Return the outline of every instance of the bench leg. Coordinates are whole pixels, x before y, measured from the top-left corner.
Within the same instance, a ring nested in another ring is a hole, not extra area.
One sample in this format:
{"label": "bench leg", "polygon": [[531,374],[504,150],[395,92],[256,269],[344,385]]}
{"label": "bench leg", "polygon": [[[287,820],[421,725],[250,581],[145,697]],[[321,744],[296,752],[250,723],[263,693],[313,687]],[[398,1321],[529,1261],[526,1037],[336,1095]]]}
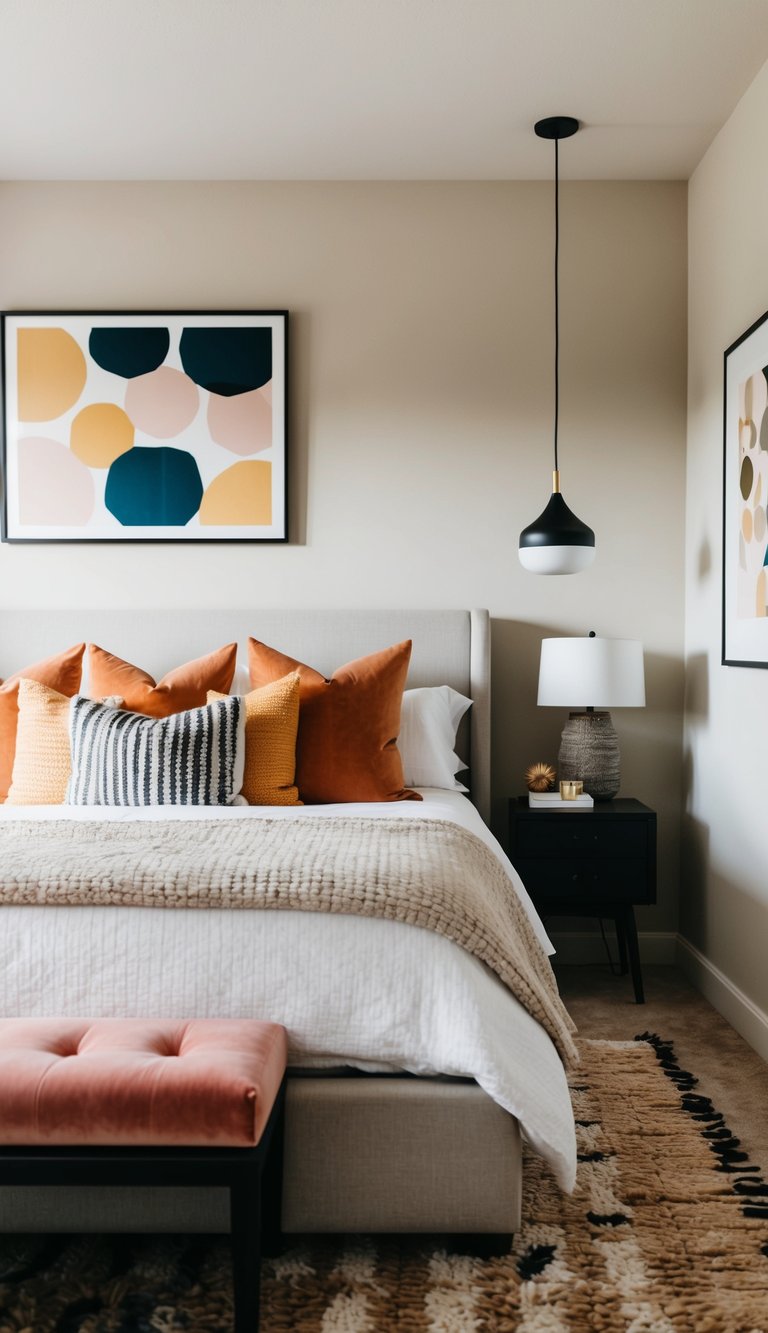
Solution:
{"label": "bench leg", "polygon": [[242,1180],[230,1186],[231,1249],[232,1255],[234,1302],[234,1333],[255,1333],[259,1326],[260,1300],[260,1262],[261,1228],[260,1169],[244,1171]]}
{"label": "bench leg", "polygon": [[271,1137],[267,1147],[267,1152],[261,1180],[262,1218],[262,1253],[268,1256],[278,1255],[282,1249],[282,1188],[284,1165],[284,1115],[285,1089],[283,1088],[276,1106],[276,1115],[273,1121]]}

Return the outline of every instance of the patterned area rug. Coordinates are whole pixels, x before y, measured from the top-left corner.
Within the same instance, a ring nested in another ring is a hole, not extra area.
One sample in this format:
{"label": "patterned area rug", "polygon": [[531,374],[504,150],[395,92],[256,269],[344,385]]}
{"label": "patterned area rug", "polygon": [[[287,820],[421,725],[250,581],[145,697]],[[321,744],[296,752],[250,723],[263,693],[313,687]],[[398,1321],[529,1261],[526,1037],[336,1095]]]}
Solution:
{"label": "patterned area rug", "polygon": [[[677,1066],[671,1046],[647,1034],[633,1043],[581,1042],[583,1061],[571,1085],[578,1127],[580,1167],[576,1194],[561,1196],[546,1167],[533,1157],[527,1162],[523,1227],[509,1256],[486,1261],[425,1242],[397,1244],[367,1239],[295,1245],[264,1267],[262,1333],[550,1333],[768,1333],[768,1187],[708,1100],[694,1091],[696,1080]],[[227,1243],[220,1238],[1,1238],[0,1243],[0,1330],[4,1333],[160,1333],[226,1331],[232,1326]]]}

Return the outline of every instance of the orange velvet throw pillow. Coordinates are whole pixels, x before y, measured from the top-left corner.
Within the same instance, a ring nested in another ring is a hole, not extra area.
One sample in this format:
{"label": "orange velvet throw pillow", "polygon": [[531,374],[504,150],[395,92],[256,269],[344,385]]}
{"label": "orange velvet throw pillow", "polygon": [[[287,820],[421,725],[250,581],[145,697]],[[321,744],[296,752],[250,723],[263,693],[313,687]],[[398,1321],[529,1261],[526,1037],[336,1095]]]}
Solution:
{"label": "orange velvet throw pillow", "polygon": [[80,686],[85,643],[81,643],[56,656],[46,659],[15,673],[0,685],[0,801],[5,801],[11,782],[16,745],[16,735],[18,719],[18,697],[19,683],[22,677],[37,681],[69,697],[76,694]]}
{"label": "orange velvet throw pillow", "polygon": [[252,638],[248,642],[250,678],[255,689],[296,671],[300,678],[300,701],[296,780],[301,798],[305,803],[376,802],[422,798],[404,786],[402,761],[396,743],[400,725],[401,702],[411,653],[411,640],[341,666],[330,678]]}
{"label": "orange velvet throw pillow", "polygon": [[155,718],[164,718],[173,714],[206,705],[208,690],[225,694],[229,692],[235,672],[237,645],[233,643],[174,669],[157,682],[146,672],[95,645],[90,644],[90,697],[96,699],[116,695],[123,697],[125,709]]}

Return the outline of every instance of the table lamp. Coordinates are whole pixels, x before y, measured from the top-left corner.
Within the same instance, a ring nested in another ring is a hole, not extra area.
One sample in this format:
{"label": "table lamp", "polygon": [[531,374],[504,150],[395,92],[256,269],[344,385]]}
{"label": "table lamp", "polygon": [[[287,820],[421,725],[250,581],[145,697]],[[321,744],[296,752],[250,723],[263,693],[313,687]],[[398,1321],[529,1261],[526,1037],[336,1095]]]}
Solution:
{"label": "table lamp", "polygon": [[609,800],[617,794],[620,784],[620,756],[617,735],[608,709],[612,707],[640,707],[645,705],[643,651],[641,641],[597,637],[593,630],[588,637],[542,639],[537,703],[541,706],[580,707],[581,711],[571,711],[563,730],[558,760],[558,775],[561,780],[581,779],[586,791],[597,800]]}

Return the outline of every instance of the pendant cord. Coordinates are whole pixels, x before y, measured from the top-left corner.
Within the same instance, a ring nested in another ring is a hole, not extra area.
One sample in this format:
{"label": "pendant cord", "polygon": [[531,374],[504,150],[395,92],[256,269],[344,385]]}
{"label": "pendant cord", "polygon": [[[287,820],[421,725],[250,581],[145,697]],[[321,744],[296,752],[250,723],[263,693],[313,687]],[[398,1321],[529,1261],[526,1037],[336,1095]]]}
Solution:
{"label": "pendant cord", "polygon": [[559,141],[556,137],[554,141],[555,153],[555,393],[554,416],[554,464],[555,472],[559,471],[558,453],[559,382]]}

